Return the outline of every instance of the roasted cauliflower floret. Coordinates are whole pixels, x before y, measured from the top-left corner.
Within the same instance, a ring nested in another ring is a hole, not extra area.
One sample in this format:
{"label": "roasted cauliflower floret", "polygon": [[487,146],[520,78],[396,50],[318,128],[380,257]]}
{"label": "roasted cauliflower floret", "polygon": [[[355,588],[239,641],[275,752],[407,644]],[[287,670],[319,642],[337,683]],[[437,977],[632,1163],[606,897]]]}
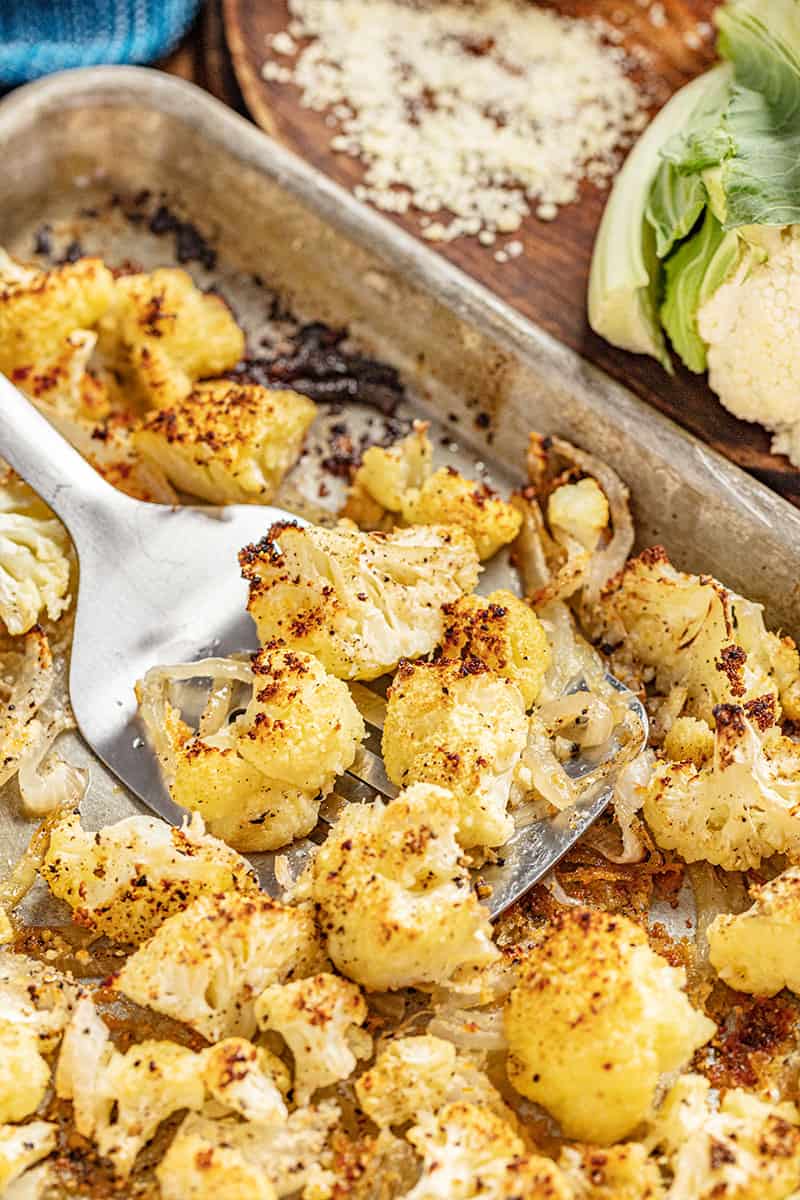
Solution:
{"label": "roasted cauliflower floret", "polygon": [[520,965],[518,982],[511,993],[506,1010],[506,1030],[509,1044],[508,1075],[515,1089],[544,1107],[558,1120],[565,1135],[605,1145],[627,1136],[649,1114],[659,1077],[682,1066],[713,1034],[716,1026],[692,1007],[682,990],[685,972],[672,967],[650,949],[645,932],[627,918],[590,910],[572,910],[556,918],[552,927]]}
{"label": "roasted cauliflower floret", "polygon": [[367,1016],[367,1007],[359,987],[330,973],[322,973],[311,977],[268,987],[256,1001],[255,1012],[260,1028],[281,1034],[294,1058],[294,1101],[299,1106],[306,1104],[317,1090],[349,1077],[355,1068],[357,1059],[370,1056],[373,1039],[361,1028]]}
{"label": "roasted cauliflower floret", "polygon": [[504,845],[513,832],[513,819],[506,813],[515,771],[528,738],[524,699],[517,685],[490,670],[476,659],[440,660],[436,662],[401,663],[389,692],[382,742],[382,753],[388,778],[400,786],[426,782],[450,789],[459,805],[458,839],[464,847]]}
{"label": "roasted cauliflower floret", "polygon": [[433,473],[419,489],[412,490],[405,495],[401,512],[404,522],[409,525],[448,525],[460,527],[471,537],[482,561],[492,557],[501,547],[513,541],[520,529],[521,516],[515,507],[503,499],[487,485],[467,479],[452,467],[444,467]]}
{"label": "roasted cauliflower floret", "polygon": [[711,963],[723,981],[736,990],[763,996],[772,996],[785,987],[800,994],[800,867],[790,867],[766,884],[752,889],[753,904],[746,912],[736,915],[723,914],[716,917],[707,930]]}
{"label": "roasted cauliflower floret", "polygon": [[446,658],[477,659],[497,674],[503,675],[518,686],[528,709],[538,696],[551,660],[550,646],[545,631],[534,610],[508,590],[495,590],[487,596],[467,595],[444,607],[445,626],[441,646],[441,655]]}
{"label": "roasted cauliflower floret", "polygon": [[78,988],[53,967],[21,954],[5,951],[0,954],[0,1023],[12,1023],[15,1027],[28,1029],[35,1035],[37,1047],[41,1053],[47,1054],[57,1047],[62,1032],[69,1020],[78,994]]}
{"label": "roasted cauliflower floret", "polygon": [[68,608],[71,600],[72,551],[69,536],[61,523],[31,489],[11,472],[0,468],[0,620],[12,636],[27,633],[44,615],[55,621]]}
{"label": "roasted cauliflower floret", "polygon": [[647,1146],[633,1142],[607,1148],[585,1146],[564,1148],[559,1159],[559,1164],[572,1190],[568,1193],[577,1200],[661,1200],[666,1195],[657,1163],[649,1157]]}
{"label": "roasted cauliflower floret", "polygon": [[225,896],[197,898],[187,909],[167,919],[148,942],[131,955],[114,981],[114,987],[139,1004],[183,1022],[215,1042],[226,1036],[251,1036],[257,1026],[253,1008],[255,998],[269,985],[314,972],[324,966],[312,915],[303,908],[287,908],[262,894],[246,895],[231,893]]}
{"label": "roasted cauliflower floret", "polygon": [[364,453],[351,485],[343,515],[348,516],[364,528],[375,528],[382,520],[385,513],[394,517],[401,512],[407,492],[412,489],[419,489],[432,472],[433,447],[427,435],[429,423],[416,421],[410,434],[387,447],[371,446]]}
{"label": "roasted cauliflower floret", "polygon": [[218,376],[234,366],[244,353],[245,338],[224,301],[217,295],[200,291],[186,272],[175,268],[159,268],[151,273],[120,276],[114,283],[112,306],[100,322],[100,347],[109,365],[120,374],[132,393],[146,407],[166,408],[185,399],[197,378]]}
{"label": "roasted cauliflower floret", "polygon": [[770,1104],[739,1088],[727,1091],[717,1111],[711,1107],[709,1081],[695,1074],[680,1077],[669,1091],[654,1123],[651,1141],[668,1155],[674,1177],[668,1196],[688,1200],[786,1200],[796,1195],[800,1171],[800,1118],[793,1103]]}
{"label": "roasted cauliflower floret", "polygon": [[494,961],[498,954],[492,943],[488,916],[474,895],[467,870],[460,865],[460,850],[456,838],[459,807],[453,795],[437,787],[416,784],[388,804],[354,805],[344,811],[299,883],[298,894],[313,897],[329,955],[341,973],[374,991],[445,982],[458,967],[477,967]]}
{"label": "roasted cauliflower floret", "polygon": [[39,1052],[39,1042],[35,1031],[28,1025],[18,1024],[0,1020],[0,1123],[21,1121],[35,1112],[45,1095],[50,1078],[50,1068]]}
{"label": "roasted cauliflower floret", "polygon": [[373,679],[395,667],[401,658],[415,658],[432,652],[443,632],[442,607],[475,587],[480,569],[472,540],[459,529],[438,527],[406,529],[387,534],[364,534],[357,531],[275,524],[261,543],[245,548],[240,556],[244,577],[250,581],[249,607],[263,645],[278,637],[289,646],[314,653],[331,673],[342,679]]}
{"label": "roasted cauliflower floret", "polygon": [[66,263],[47,271],[19,268],[14,271],[2,271],[0,278],[0,370],[28,391],[33,376],[45,376],[50,367],[63,358],[69,336],[80,330],[91,330],[110,307],[114,294],[113,275],[98,258],[82,258],[73,263]]}
{"label": "roasted cauliflower floret", "polygon": [[561,536],[574,540],[589,552],[594,551],[609,524],[609,505],[604,492],[593,478],[587,477],[575,483],[560,485],[549,495],[547,507],[548,523],[556,540]]}
{"label": "roasted cauliflower floret", "polygon": [[636,660],[654,671],[656,689],[666,697],[675,688],[683,689],[685,712],[713,724],[713,709],[721,703],[745,703],[768,694],[778,697],[787,716],[800,715],[800,664],[793,643],[766,632],[760,606],[738,596],[710,577],[688,575],[674,569],[662,547],[654,547],[631,560],[610,585],[603,600],[607,628],[605,637],[613,643],[622,639]]}
{"label": "roasted cauliflower floret", "polygon": [[149,413],[133,433],[134,446],[148,459],[153,460],[177,489],[216,503],[267,503],[272,499],[281,482],[299,456],[305,434],[317,413],[313,401],[294,391],[273,391],[257,385],[239,384],[225,379],[195,385],[189,396],[168,408]]}
{"label": "roasted cauliflower floret", "polygon": [[715,741],[714,732],[706,722],[690,716],[676,718],[665,735],[662,747],[665,757],[675,762],[692,761],[698,768],[713,758]]}
{"label": "roasted cauliflower floret", "polygon": [[200,1135],[189,1132],[176,1135],[156,1170],[162,1200],[276,1200],[276,1191],[258,1165],[247,1161],[235,1148],[222,1144],[211,1144]]}
{"label": "roasted cauliflower floret", "polygon": [[272,1123],[280,1123],[286,1120],[288,1112],[283,1095],[289,1090],[290,1074],[281,1059],[264,1047],[257,1047],[247,1040],[233,1037],[225,1039],[203,1052],[202,1078],[208,1092],[213,1099],[250,1121]]}
{"label": "roasted cauliflower floret", "polygon": [[51,829],[49,846],[40,871],[54,895],[70,904],[75,922],[121,942],[138,943],[151,936],[167,917],[185,908],[196,896],[206,893],[216,894],[234,890],[257,890],[249,864],[225,844],[205,833],[201,819],[195,815],[181,830],[153,817],[133,816],[93,833],[81,829],[78,812],[62,816]]}
{"label": "roasted cauliflower floret", "polygon": [[417,1124],[406,1135],[423,1159],[422,1174],[417,1184],[406,1195],[404,1200],[516,1200],[571,1200],[571,1195],[556,1164],[547,1158],[527,1154],[523,1141],[501,1118],[484,1108],[465,1103],[455,1103],[444,1106],[436,1115],[421,1113]]}
{"label": "roasted cauliflower floret", "polygon": [[452,1043],[430,1035],[396,1038],[379,1052],[373,1066],[357,1079],[355,1089],[360,1107],[379,1128],[405,1124],[424,1112],[434,1112],[444,1104],[450,1092],[456,1072],[456,1050]]}
{"label": "roasted cauliflower floret", "polygon": [[56,1147],[58,1128],[56,1124],[40,1120],[36,1120],[22,1125],[0,1125],[0,1195],[6,1196],[6,1189],[26,1171],[53,1151]]}
{"label": "roasted cauliflower floret", "polygon": [[644,795],[643,814],[659,846],[678,851],[687,862],[705,860],[729,870],[751,869],[776,853],[788,853],[800,849],[800,747],[783,738],[765,743],[744,709],[732,704],[717,707],[713,758],[709,764],[658,762]]}

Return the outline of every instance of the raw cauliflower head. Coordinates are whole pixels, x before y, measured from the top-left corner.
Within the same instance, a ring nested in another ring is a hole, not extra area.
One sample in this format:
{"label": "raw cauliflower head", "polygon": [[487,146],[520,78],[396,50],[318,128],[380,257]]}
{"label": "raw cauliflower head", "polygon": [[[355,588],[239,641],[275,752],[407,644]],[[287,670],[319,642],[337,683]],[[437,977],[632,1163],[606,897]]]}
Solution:
{"label": "raw cauliflower head", "polygon": [[648,1148],[641,1143],[632,1142],[606,1148],[588,1146],[564,1147],[558,1162],[571,1188],[570,1195],[578,1200],[661,1200],[666,1195],[659,1166],[648,1154]]}
{"label": "raw cauliflower head", "polygon": [[527,709],[531,707],[540,692],[552,656],[546,633],[533,608],[507,590],[495,590],[487,596],[466,595],[444,608],[445,627],[440,652],[444,658],[478,659],[494,672],[507,678],[520,689]]}
{"label": "raw cauliflower head", "polygon": [[670,1089],[653,1125],[650,1141],[667,1155],[674,1177],[668,1196],[681,1200],[786,1200],[796,1196],[800,1170],[800,1118],[793,1103],[770,1104],[741,1089],[727,1090],[717,1110],[712,1106],[708,1079],[695,1075],[686,1075],[679,1078]]}
{"label": "raw cauliflower head", "polygon": [[444,1104],[451,1090],[456,1073],[456,1051],[453,1043],[434,1036],[423,1035],[396,1038],[380,1051],[373,1066],[357,1079],[355,1089],[360,1107],[375,1124],[382,1128],[407,1123],[423,1112],[434,1112]]}
{"label": "raw cauliflower head", "polygon": [[800,746],[780,737],[762,742],[763,730],[759,730],[760,709],[750,708],[756,719],[750,721],[747,710],[731,704],[717,707],[713,759],[700,767],[689,761],[678,763],[658,761],[644,795],[643,813],[659,847],[677,851],[688,862],[704,860],[729,870],[751,869],[776,853],[790,853],[800,849]]}
{"label": "raw cauliflower head", "polygon": [[631,560],[606,591],[603,602],[609,641],[624,640],[626,649],[643,665],[654,670],[657,691],[667,697],[673,689],[682,689],[685,712],[713,725],[713,710],[717,704],[746,702],[770,694],[779,697],[787,716],[798,714],[798,676],[800,666],[794,644],[765,631],[761,607],[736,595],[710,577],[688,575],[674,569],[662,547],[654,547]]}
{"label": "raw cauliflower head", "polygon": [[166,408],[185,399],[197,379],[219,375],[232,368],[243,355],[245,346],[244,335],[221,297],[200,291],[186,272],[175,268],[160,268],[149,274],[124,275],[114,281],[113,304],[100,323],[100,348],[109,366],[120,374],[133,395],[146,407]]}
{"label": "raw cauliflower head", "polygon": [[254,999],[271,984],[311,973],[324,965],[312,915],[303,908],[283,906],[263,894],[249,895],[230,893],[225,896],[201,896],[183,911],[167,919],[152,937],[128,958],[114,981],[114,987],[135,1002],[186,1024],[214,1042],[226,1036],[250,1036],[255,1030]]}
{"label": "raw cauliflower head", "polygon": [[481,966],[497,959],[487,912],[476,899],[467,870],[460,864],[461,851],[456,838],[459,806],[453,795],[439,788],[422,784],[411,787],[388,804],[354,805],[345,810],[316,855],[298,890],[313,897],[330,958],[343,974],[373,991],[446,982],[458,967]]}
{"label": "raw cauliflower head", "polygon": [[260,1028],[280,1034],[294,1057],[293,1099],[297,1106],[307,1104],[316,1091],[349,1077],[355,1068],[357,1059],[370,1057],[373,1039],[361,1028],[367,1016],[367,1007],[359,987],[328,972],[288,983],[272,985],[263,992],[256,1002],[255,1011]]}
{"label": "raw cauliflower head", "polygon": [[0,1123],[20,1121],[34,1113],[45,1096],[50,1079],[50,1068],[39,1051],[39,1041],[35,1030],[30,1026],[0,1019]]}
{"label": "raw cauliflower head", "polygon": [[217,503],[268,503],[299,456],[306,431],[314,420],[316,409],[312,401],[296,392],[269,390],[260,386],[218,380],[196,385],[186,398],[146,416],[133,434],[134,446],[148,459],[154,462],[178,490]]}
{"label": "raw cauliflower head", "polygon": [[523,1141],[506,1122],[487,1109],[466,1103],[451,1103],[434,1115],[424,1112],[406,1136],[423,1159],[422,1174],[417,1184],[405,1195],[404,1200],[511,1200],[571,1200],[572,1194],[555,1162],[537,1155],[528,1155]]}
{"label": "raw cauliflower head", "polygon": [[645,932],[627,918],[589,910],[572,910],[560,916],[519,966],[519,980],[508,1001],[505,1024],[509,1046],[508,1075],[516,1090],[544,1107],[559,1121],[564,1135],[605,1145],[628,1136],[649,1114],[660,1076],[681,1067],[715,1032],[715,1024],[693,1009],[682,990],[686,973],[673,967],[650,949]]}
{"label": "raw cauliflower head", "polygon": [[195,815],[181,830],[153,817],[133,816],[93,833],[82,830],[78,813],[65,814],[53,825],[41,873],[54,895],[70,904],[76,923],[123,943],[138,943],[151,936],[167,917],[185,908],[197,895],[223,893],[233,890],[252,891],[257,888],[249,864],[220,840],[205,833],[201,819]]}
{"label": "raw cauliflower head", "polygon": [[711,963],[723,981],[736,990],[761,996],[772,996],[785,987],[800,994],[800,867],[790,867],[766,884],[752,889],[754,903],[746,912],[736,915],[723,914],[716,917],[707,930]]}
{"label": "raw cauliflower head", "polygon": [[56,1124],[40,1120],[35,1120],[22,1125],[0,1125],[0,1195],[5,1196],[12,1183],[31,1167],[56,1149],[58,1129]]}
{"label": "raw cauliflower head", "polygon": [[244,576],[250,581],[249,611],[255,620],[262,645],[278,638],[291,647],[314,653],[331,673],[342,679],[373,679],[396,667],[401,658],[415,658],[430,653],[440,640],[444,625],[441,607],[474,588],[480,571],[473,541],[458,528],[431,527],[406,529],[387,534],[366,534],[351,530],[276,524],[260,544],[245,548],[239,556]]}
{"label": "raw cauliflower head", "polygon": [[44,616],[54,620],[63,614],[71,602],[72,551],[69,536],[61,523],[29,487],[9,471],[0,471],[0,620],[12,636],[26,633]]}
{"label": "raw cauliflower head", "polygon": [[481,561],[491,557],[503,546],[513,541],[520,529],[522,518],[517,509],[494,492],[488,485],[467,479],[452,467],[445,467],[438,470],[426,480],[420,488],[409,491],[404,498],[401,513],[404,522],[409,525],[450,525],[462,528],[472,538]]}
{"label": "raw cauliflower head", "polygon": [[501,845],[512,835],[514,826],[507,809],[515,770],[528,740],[524,700],[517,685],[490,670],[477,659],[441,659],[435,662],[402,663],[389,690],[382,741],[382,753],[388,779],[402,787],[421,782],[448,788],[457,799],[459,810],[458,838],[464,848]]}

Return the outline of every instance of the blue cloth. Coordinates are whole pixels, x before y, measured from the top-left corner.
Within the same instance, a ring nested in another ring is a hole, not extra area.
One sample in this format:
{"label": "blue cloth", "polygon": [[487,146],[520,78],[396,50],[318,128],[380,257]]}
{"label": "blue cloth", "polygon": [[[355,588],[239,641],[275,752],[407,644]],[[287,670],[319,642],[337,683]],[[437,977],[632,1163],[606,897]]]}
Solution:
{"label": "blue cloth", "polygon": [[18,84],[61,69],[102,64],[145,63],[160,58],[171,50],[187,30],[199,6],[199,0],[0,0],[0,87]]}

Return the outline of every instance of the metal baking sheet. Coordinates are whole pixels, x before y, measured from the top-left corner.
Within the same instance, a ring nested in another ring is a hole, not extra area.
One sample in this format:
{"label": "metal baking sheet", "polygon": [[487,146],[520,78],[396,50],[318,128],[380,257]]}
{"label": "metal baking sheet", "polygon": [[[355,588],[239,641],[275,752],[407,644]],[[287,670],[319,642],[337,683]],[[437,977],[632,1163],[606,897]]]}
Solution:
{"label": "metal baking sheet", "polygon": [[[570,437],[612,464],[632,488],[639,545],[663,542],[678,566],[713,573],[731,586],[764,604],[770,626],[797,633],[800,513],[524,319],[490,293],[191,84],[140,68],[95,68],[60,74],[28,86],[0,102],[0,139],[5,163],[0,182],[0,244],[30,258],[36,230],[46,222],[59,240],[78,239],[85,251],[102,253],[112,265],[130,258],[146,268],[175,261],[172,243],[128,218],[113,196],[160,195],[211,238],[219,266],[188,265],[201,284],[219,286],[247,330],[251,348],[281,336],[281,311],[347,328],[356,346],[399,369],[410,399],[399,414],[433,418],[439,457],[484,474],[502,488],[521,480],[529,429]],[[68,757],[90,766],[92,780],[83,815],[91,828],[140,809],[73,736]],[[0,854],[11,857],[22,851],[32,825],[19,814],[10,795],[0,811]],[[314,446],[294,475],[310,502],[334,508],[340,497],[335,486],[320,498]],[[379,416],[344,404],[349,430],[373,434]],[[27,901],[30,920],[53,919],[40,891]],[[318,452],[342,414],[334,412],[319,422],[315,436]]]}

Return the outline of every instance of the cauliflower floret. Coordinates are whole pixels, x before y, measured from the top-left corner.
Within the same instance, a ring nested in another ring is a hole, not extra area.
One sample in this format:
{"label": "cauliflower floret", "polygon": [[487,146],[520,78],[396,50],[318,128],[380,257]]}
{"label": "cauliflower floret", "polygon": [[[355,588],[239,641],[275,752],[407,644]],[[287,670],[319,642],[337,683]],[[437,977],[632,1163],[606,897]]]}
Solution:
{"label": "cauliflower floret", "polygon": [[[247,1178],[246,1171],[254,1169],[272,1190],[262,1193],[269,1198],[300,1194],[307,1200],[328,1200],[334,1179],[328,1169],[332,1156],[327,1146],[328,1138],[339,1117],[338,1107],[331,1103],[322,1103],[316,1107],[306,1106],[291,1113],[283,1123],[244,1123],[228,1119],[216,1120],[192,1113],[186,1117],[157,1172],[166,1199],[189,1200],[181,1188],[187,1157],[201,1155],[204,1162],[216,1162],[219,1150],[224,1152],[224,1183],[231,1179]],[[241,1200],[256,1200],[261,1194],[247,1192]],[[240,1200],[239,1193],[231,1191],[229,1200]],[[197,1200],[204,1200],[208,1193],[199,1191]],[[234,1174],[238,1165],[241,1175]]]}
{"label": "cauliflower floret", "polygon": [[36,1033],[29,1025],[20,1025],[0,1020],[0,1123],[20,1121],[35,1112],[45,1095],[50,1079],[50,1068],[39,1052],[39,1045]]}
{"label": "cauliflower floret", "polygon": [[571,910],[557,917],[549,933],[534,947],[519,968],[519,980],[508,1001],[505,1023],[509,1046],[508,1075],[515,1089],[544,1107],[558,1120],[565,1135],[605,1145],[629,1135],[648,1115],[661,1074],[680,1068],[714,1033],[715,1024],[693,1009],[682,990],[686,973],[673,967],[650,949],[645,932],[627,918],[589,910]]}
{"label": "cauliflower floret", "polygon": [[401,513],[404,522],[409,525],[449,525],[459,527],[471,536],[481,561],[492,557],[502,546],[512,542],[519,532],[522,520],[519,511],[484,483],[479,484],[464,477],[452,467],[443,467],[429,477],[420,488],[409,491],[404,498]]}
{"label": "cauliflower floret", "polygon": [[245,339],[226,304],[217,294],[201,292],[186,272],[176,268],[159,268],[151,273],[120,276],[115,280],[112,306],[100,323],[100,348],[110,366],[119,373],[139,400],[147,407],[166,408],[185,399],[197,379],[220,375],[234,366],[244,353]]}
{"label": "cauliflower floret", "polygon": [[715,706],[722,703],[743,703],[770,694],[780,697],[786,714],[793,717],[798,705],[798,659],[793,644],[765,631],[761,607],[733,593],[709,577],[688,575],[674,569],[662,547],[654,547],[631,560],[607,590],[603,602],[607,625],[606,637],[613,643],[624,638],[626,647],[642,664],[654,670],[657,691],[667,697],[673,688],[685,689],[685,712],[713,725]]}
{"label": "cauliflower floret", "polygon": [[690,761],[699,767],[713,758],[715,741],[714,732],[705,722],[693,717],[685,716],[676,718],[665,736],[662,747],[665,757],[675,762],[683,762]]}
{"label": "cauliflower floret", "polygon": [[607,1148],[587,1147],[565,1147],[559,1159],[559,1164],[576,1200],[661,1200],[665,1195],[660,1171],[655,1161],[649,1157],[647,1147],[635,1142]]}
{"label": "cauliflower floret", "polygon": [[723,981],[736,990],[763,996],[772,996],[785,987],[800,994],[800,867],[791,867],[766,884],[752,889],[754,903],[746,912],[736,915],[721,914],[714,919],[707,931],[711,963]]}
{"label": "cauliflower floret", "polygon": [[687,862],[704,860],[729,870],[751,869],[775,853],[787,853],[800,848],[800,747],[784,738],[765,744],[744,709],[731,704],[717,707],[713,761],[699,768],[693,763],[658,762],[644,795],[643,814],[659,846],[678,851]]}
{"label": "cauliflower floret", "polygon": [[389,692],[382,741],[382,753],[388,779],[402,787],[419,782],[447,787],[457,799],[459,810],[458,839],[464,847],[504,845],[514,831],[513,819],[506,812],[516,767],[528,740],[524,701],[518,686],[474,659],[456,660],[441,659],[437,662],[401,663]]}
{"label": "cauliflower floret", "polygon": [[372,446],[365,451],[348,493],[348,499],[343,513],[364,528],[375,527],[373,522],[379,523],[385,513],[398,514],[402,508],[408,490],[420,488],[432,472],[433,447],[427,435],[429,423],[416,420],[411,433],[388,447]]}
{"label": "cauliflower floret", "polygon": [[453,1103],[444,1107],[435,1116],[424,1112],[406,1136],[423,1158],[422,1174],[417,1184],[405,1195],[404,1200],[518,1200],[571,1200],[571,1194],[557,1165],[547,1158],[527,1154],[524,1143],[508,1124],[486,1109],[466,1103]]}
{"label": "cauliflower floret", "polygon": [[467,595],[444,607],[445,627],[440,651],[445,658],[478,659],[493,671],[508,678],[520,688],[527,709],[533,704],[539,693],[551,660],[550,646],[545,631],[534,610],[508,590],[495,590],[487,596]]}
{"label": "cauliflower floret", "polygon": [[92,329],[108,309],[114,296],[114,281],[111,273],[98,258],[82,258],[45,271],[19,269],[11,274],[4,271],[0,283],[0,370],[28,391],[34,375],[44,377],[52,365],[62,360],[68,337],[77,331]]}
{"label": "cauliflower floret", "polygon": [[128,1176],[141,1149],[154,1135],[160,1123],[181,1108],[198,1109],[204,1104],[205,1089],[201,1073],[201,1058],[195,1052],[171,1042],[150,1040],[135,1045],[122,1054],[110,1043],[108,1029],[97,1014],[90,999],[85,997],[79,1001],[64,1037],[56,1073],[56,1092],[59,1098],[73,1101],[75,1127],[80,1134],[94,1141],[100,1154],[111,1159],[117,1174],[123,1178]]}
{"label": "cauliflower floret", "polygon": [[265,990],[256,1002],[255,1011],[260,1028],[277,1032],[283,1037],[294,1058],[294,1101],[299,1106],[305,1105],[316,1091],[351,1075],[359,1058],[369,1057],[372,1049],[372,1038],[361,1028],[367,1016],[367,1007],[359,987],[327,972],[315,976],[281,985],[273,985]]}
{"label": "cauliflower floret", "polygon": [[244,576],[250,581],[249,608],[263,645],[278,637],[290,646],[314,653],[331,673],[342,679],[372,679],[396,667],[401,658],[415,658],[430,653],[441,638],[444,625],[441,607],[474,588],[480,572],[473,541],[458,528],[431,527],[406,529],[387,534],[275,524],[261,543],[245,548],[239,556]]}
{"label": "cauliflower floret", "polygon": [[76,922],[121,942],[138,943],[151,936],[167,916],[183,909],[200,894],[256,889],[255,881],[249,864],[225,844],[205,833],[201,819],[196,815],[180,830],[152,817],[132,816],[93,833],[82,830],[78,812],[62,816],[53,826],[41,873],[54,895],[70,904]]}
{"label": "cauliflower floret", "polygon": [[373,1066],[356,1080],[355,1090],[360,1107],[373,1122],[380,1127],[406,1124],[423,1112],[435,1112],[448,1098],[456,1072],[456,1050],[452,1043],[430,1035],[397,1038],[380,1051]]}
{"label": "cauliflower floret", "polygon": [[256,1046],[243,1038],[227,1038],[203,1053],[202,1078],[211,1097],[247,1120],[270,1123],[279,1123],[287,1119],[288,1112],[283,1096],[289,1089],[290,1078],[288,1070],[280,1059],[266,1048]]}
{"label": "cauliflower floret", "polygon": [[[332,790],[336,778],[350,767],[366,729],[345,683],[327,674],[320,662],[308,653],[269,647],[253,657],[251,668],[253,691],[243,716],[215,733],[197,737],[167,701],[151,714],[148,677],[137,688],[143,715],[152,739],[166,739],[167,749],[160,753],[166,783],[176,804],[201,814],[211,833],[243,851],[273,850],[309,833],[316,826],[321,799]],[[155,674],[162,679],[165,670],[159,667]]]}
{"label": "cauliflower floret", "polygon": [[23,955],[5,951],[0,954],[0,1021],[30,1030],[35,1036],[38,1050],[46,1055],[57,1047],[63,1029],[69,1021],[78,993],[77,987],[54,968]]}
{"label": "cauliflower floret", "polygon": [[54,621],[68,608],[71,601],[70,588],[72,569],[72,555],[70,539],[63,525],[29,487],[10,472],[0,470],[0,618],[11,635],[16,636],[28,632],[44,614]]}
{"label": "cauliflower floret", "polygon": [[57,1125],[44,1121],[36,1120],[23,1125],[10,1125],[0,1126],[0,1195],[5,1197],[7,1188],[29,1168],[44,1158],[55,1149],[58,1129]]}
{"label": "cauliflower floret", "polygon": [[563,485],[555,489],[548,498],[547,519],[554,537],[559,541],[561,534],[579,543],[583,549],[593,553],[609,524],[610,518],[608,500],[597,482],[593,478],[587,477],[576,483]]}
{"label": "cauliflower floret", "polygon": [[318,943],[313,917],[306,909],[286,907],[261,894],[249,895],[230,893],[224,896],[201,896],[181,912],[169,917],[149,940],[129,957],[114,982],[114,987],[139,1004],[184,1022],[215,1043],[225,1036],[250,1036],[256,1029],[253,1000],[266,986],[321,969],[324,962]]}
{"label": "cauliflower floret", "polygon": [[330,957],[341,972],[372,991],[445,982],[457,968],[489,964],[499,956],[492,942],[488,914],[475,897],[466,868],[460,865],[460,849],[455,838],[460,807],[451,793],[429,785],[414,785],[388,804],[354,805],[344,811],[298,885],[298,895],[308,894],[314,900]]}
{"label": "cauliflower floret", "polygon": [[153,460],[177,489],[216,503],[267,503],[272,499],[281,482],[299,456],[305,434],[314,419],[316,408],[310,399],[292,391],[273,391],[257,385],[238,384],[226,379],[197,384],[184,400],[147,415],[133,433],[133,445],[148,459]]}
{"label": "cauliflower floret", "polygon": [[739,1088],[726,1092],[717,1112],[710,1107],[710,1082],[696,1074],[680,1077],[669,1091],[654,1123],[651,1141],[668,1154],[674,1178],[668,1195],[675,1200],[768,1200],[788,1200],[796,1195],[800,1171],[800,1118],[794,1104],[770,1104]]}
{"label": "cauliflower floret", "polygon": [[159,1183],[161,1200],[276,1200],[276,1191],[258,1165],[249,1162],[233,1147],[212,1144],[198,1134],[189,1132],[177,1135],[155,1172]]}

